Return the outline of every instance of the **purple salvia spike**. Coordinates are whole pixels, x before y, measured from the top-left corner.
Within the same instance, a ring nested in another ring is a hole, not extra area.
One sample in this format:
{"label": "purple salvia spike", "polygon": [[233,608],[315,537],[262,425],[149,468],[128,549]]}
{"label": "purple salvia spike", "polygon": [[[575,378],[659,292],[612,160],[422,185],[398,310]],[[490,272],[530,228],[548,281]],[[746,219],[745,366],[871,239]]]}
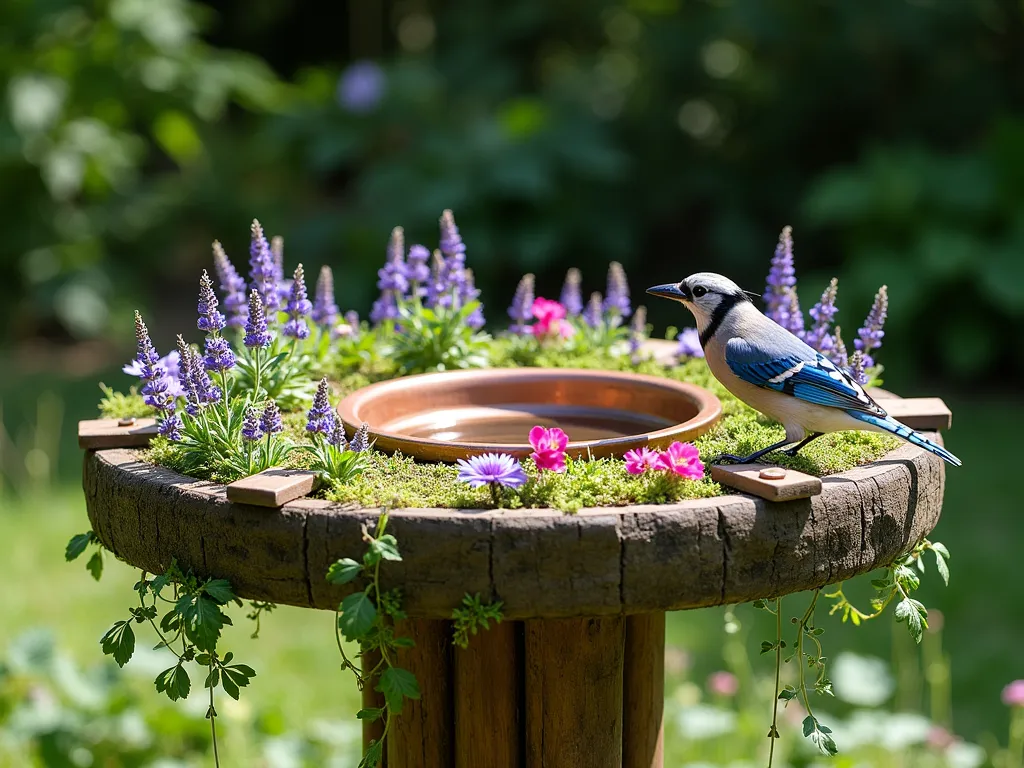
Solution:
{"label": "purple salvia spike", "polygon": [[329,444],[343,451],[347,448],[347,443],[344,426],[340,419],[337,419],[328,437]]}
{"label": "purple salvia spike", "polygon": [[255,218],[251,226],[250,262],[250,277],[254,289],[258,291],[265,311],[269,313],[277,309],[279,305],[278,285],[276,269],[272,252],[261,225]]}
{"label": "purple salvia spike", "polygon": [[234,367],[236,362],[234,354],[227,339],[221,336],[208,336],[205,341],[205,354],[203,358],[203,364],[207,371],[214,372],[222,372]]}
{"label": "purple salvia spike", "polygon": [[574,317],[580,315],[583,309],[581,289],[581,274],[578,268],[570,268],[567,272],[560,296],[560,302],[566,309],[568,317]]}
{"label": "purple salvia spike", "polygon": [[282,331],[285,336],[301,340],[307,338],[310,334],[310,330],[305,318],[312,312],[313,304],[308,300],[303,267],[300,263],[295,270],[287,304],[285,310],[289,317]]}
{"label": "purple salvia spike", "polygon": [[256,408],[252,405],[247,405],[244,412],[242,431],[243,438],[252,442],[258,441],[262,436],[262,432],[260,424],[260,415]]}
{"label": "purple salvia spike", "polygon": [[425,246],[417,244],[410,247],[406,265],[406,276],[412,287],[414,296],[419,296],[423,294],[423,288],[430,279],[430,268],[428,264],[430,257],[430,251]]}
{"label": "purple salvia spike", "polygon": [[786,328],[784,317],[789,303],[788,291],[796,289],[796,282],[793,252],[792,230],[791,226],[785,226],[782,231],[772,260],[770,270],[766,282],[766,287],[763,297],[765,304],[765,314],[779,324]]}
{"label": "purple salvia spike", "polygon": [[268,400],[262,412],[260,419],[260,429],[266,435],[272,435],[283,431],[283,424],[280,410],[277,405],[273,400]]}
{"label": "purple salvia spike", "polygon": [[[475,286],[475,281],[472,269],[466,269],[464,272],[464,281],[461,287],[461,292],[458,298],[461,306],[465,306],[467,303],[478,300],[480,292]],[[465,321],[468,326],[476,331],[485,325],[485,319],[483,313],[483,305],[479,302],[476,307],[467,317]]]}
{"label": "purple salvia spike", "polygon": [[869,380],[865,372],[866,366],[866,357],[863,352],[857,350],[850,356],[849,365],[849,371],[854,380],[863,386],[867,384]]}
{"label": "purple salvia spike", "polygon": [[833,338],[831,351],[828,356],[833,363],[838,367],[844,369],[849,366],[849,360],[847,348],[843,340],[840,327],[836,326]]}
{"label": "purple salvia spike", "polygon": [[624,270],[620,263],[612,262],[609,267],[607,282],[607,291],[604,301],[603,310],[614,318],[627,318],[631,313],[630,294],[628,284]]}
{"label": "purple salvia spike", "polygon": [[809,310],[809,314],[813,320],[811,327],[804,335],[804,341],[810,346],[819,352],[827,356],[833,346],[834,340],[831,333],[831,325],[838,310],[836,303],[838,280],[833,278],[817,303]]}
{"label": "purple salvia spike", "polygon": [[530,322],[533,318],[533,306],[535,298],[534,292],[535,278],[533,274],[526,274],[520,279],[511,304],[508,310],[508,315],[513,321],[509,331],[518,334],[525,334],[530,333]]}
{"label": "purple salvia spike", "polygon": [[384,291],[378,299],[373,304],[369,316],[371,323],[378,325],[387,320],[393,320],[399,318],[399,312],[397,303],[393,291]]}
{"label": "purple salvia spike", "polygon": [[312,312],[312,318],[317,325],[323,328],[331,328],[337,323],[340,311],[335,301],[333,273],[330,267],[322,266],[316,283],[315,296]]}
{"label": "purple salvia spike", "polygon": [[387,256],[385,264],[378,272],[378,278],[377,287],[383,292],[392,291],[396,297],[404,296],[409,287],[404,260],[404,231],[402,227],[395,227],[392,232],[387,249]]}
{"label": "purple salvia spike", "polygon": [[211,334],[217,333],[225,327],[226,323],[225,315],[218,311],[219,303],[213,289],[213,283],[205,269],[200,280],[200,290],[197,308],[199,316],[197,323],[198,329]]}
{"label": "purple salvia spike", "polygon": [[430,276],[425,293],[425,305],[429,308],[434,308],[438,306],[445,289],[445,284],[443,280],[445,265],[444,260],[439,250],[435,250],[432,255]]}
{"label": "purple salvia spike", "polygon": [[646,308],[642,305],[637,307],[631,322],[630,347],[631,358],[634,365],[640,362],[640,353],[641,347],[646,338]]}
{"label": "purple salvia spike", "polygon": [[224,300],[224,308],[227,316],[226,321],[228,326],[239,329],[244,327],[248,311],[248,300],[245,281],[241,278],[228,258],[220,242],[214,240],[213,245],[214,262]]}
{"label": "purple salvia spike", "polygon": [[336,422],[336,418],[329,400],[329,385],[325,376],[320,382],[313,400],[312,406],[308,413],[306,431],[313,433],[318,433],[329,436]]}
{"label": "purple salvia spike", "polygon": [[369,435],[369,425],[363,422],[358,429],[349,445],[349,450],[356,452],[363,452],[368,450],[371,446]]}
{"label": "purple salvia spike", "polygon": [[135,311],[135,330],[138,351],[135,359],[141,366],[140,378],[149,380],[155,378],[158,374],[156,370],[160,358],[153,345],[147,328],[140,313]]}
{"label": "purple salvia spike", "polygon": [[451,210],[446,208],[439,219],[440,236],[439,247],[446,259],[453,259],[464,264],[466,247],[463,242]]}
{"label": "purple salvia spike", "polygon": [[855,341],[855,349],[863,353],[865,367],[871,367],[875,364],[872,351],[880,348],[884,334],[884,326],[887,316],[888,301],[887,286],[883,285],[876,294],[872,307],[866,319],[863,327],[858,330],[858,337]]}
{"label": "purple salvia spike", "polygon": [[593,292],[587,305],[583,313],[583,320],[590,328],[599,328],[603,322],[603,303],[601,294],[598,292]]}
{"label": "purple salvia spike", "polygon": [[181,419],[177,414],[172,412],[171,414],[160,420],[158,427],[158,434],[171,441],[176,442],[182,440],[182,435],[181,430],[183,426]]}
{"label": "purple salvia spike", "polygon": [[258,292],[255,288],[250,292],[249,303],[249,313],[245,329],[244,346],[251,348],[265,348],[270,346],[273,337],[268,328],[261,299]]}
{"label": "purple salvia spike", "polygon": [[678,357],[698,357],[703,358],[705,355],[704,351],[700,344],[700,340],[699,333],[696,328],[690,327],[686,327],[677,336],[678,345],[676,353]]}

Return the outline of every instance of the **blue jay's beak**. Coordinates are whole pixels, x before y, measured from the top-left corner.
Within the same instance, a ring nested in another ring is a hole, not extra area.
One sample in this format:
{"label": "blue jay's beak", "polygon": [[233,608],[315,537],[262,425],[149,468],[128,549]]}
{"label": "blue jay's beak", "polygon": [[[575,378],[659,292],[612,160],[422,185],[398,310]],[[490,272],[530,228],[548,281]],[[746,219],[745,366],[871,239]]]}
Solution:
{"label": "blue jay's beak", "polygon": [[687,297],[680,289],[678,284],[662,284],[647,289],[646,293],[678,301],[682,300]]}

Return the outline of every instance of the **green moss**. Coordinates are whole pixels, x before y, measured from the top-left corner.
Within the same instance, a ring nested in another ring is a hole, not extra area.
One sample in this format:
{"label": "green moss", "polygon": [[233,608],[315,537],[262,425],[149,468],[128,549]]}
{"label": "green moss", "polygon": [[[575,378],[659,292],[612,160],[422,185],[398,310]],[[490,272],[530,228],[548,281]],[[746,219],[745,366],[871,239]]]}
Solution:
{"label": "green moss", "polygon": [[153,409],[146,405],[142,397],[137,391],[135,387],[131,387],[128,393],[115,392],[111,387],[101,383],[100,388],[104,394],[98,405],[99,410],[102,418],[118,418],[153,416]]}
{"label": "green moss", "polygon": [[[492,363],[500,368],[525,364],[605,370],[624,370],[689,382],[707,388],[720,398],[724,410],[721,422],[694,442],[706,462],[723,453],[743,455],[781,440],[784,433],[780,426],[737,400],[714,379],[703,359],[689,359],[670,369],[649,359],[633,366],[626,355],[613,355],[604,350],[547,350],[522,340],[497,339],[492,342]],[[709,480],[685,481],[657,471],[634,477],[626,472],[622,460],[570,460],[565,474],[546,473],[539,479],[530,461],[524,462],[532,479],[517,492],[504,490],[500,499],[503,507],[549,507],[571,512],[584,507],[661,503],[720,495],[723,489]],[[356,481],[323,489],[320,494],[331,500],[365,506],[475,508],[492,506],[489,488],[473,489],[458,481],[455,466],[420,462],[398,454],[391,456],[373,452],[368,469]],[[900,441],[891,436],[862,432],[841,432],[819,438],[793,458],[777,452],[765,458],[782,466],[821,476],[840,472],[874,460],[896,447]],[[367,385],[394,376],[393,367],[386,360],[372,359],[359,371],[350,364],[335,366],[331,372],[335,399]],[[105,389],[104,416],[138,415],[139,406],[148,411],[137,394],[122,395]],[[148,460],[182,471],[181,456],[172,443],[157,438],[145,456]],[[306,442],[305,411],[295,411],[284,416],[285,436],[297,444]],[[308,466],[308,453],[294,449],[286,462],[293,467]],[[210,477],[225,482],[236,478]]]}

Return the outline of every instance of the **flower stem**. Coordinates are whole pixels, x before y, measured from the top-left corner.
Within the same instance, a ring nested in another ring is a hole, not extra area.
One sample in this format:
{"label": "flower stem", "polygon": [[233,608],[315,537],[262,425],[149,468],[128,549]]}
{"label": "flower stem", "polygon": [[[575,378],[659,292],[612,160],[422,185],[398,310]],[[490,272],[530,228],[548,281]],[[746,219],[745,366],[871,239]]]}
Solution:
{"label": "flower stem", "polygon": [[216,731],[215,722],[216,717],[214,707],[214,689],[212,685],[210,688],[210,715],[212,742],[215,763],[215,767],[219,768],[219,758]]}
{"label": "flower stem", "polygon": [[770,747],[768,768],[772,768],[775,742],[778,737],[777,720],[780,684],[782,645],[782,623],[781,598],[775,598],[776,627],[776,658],[775,681],[775,692],[773,708],[773,719],[770,734]]}
{"label": "flower stem", "polygon": [[253,392],[254,396],[258,397],[261,381],[261,348],[257,346],[253,350],[254,376]]}

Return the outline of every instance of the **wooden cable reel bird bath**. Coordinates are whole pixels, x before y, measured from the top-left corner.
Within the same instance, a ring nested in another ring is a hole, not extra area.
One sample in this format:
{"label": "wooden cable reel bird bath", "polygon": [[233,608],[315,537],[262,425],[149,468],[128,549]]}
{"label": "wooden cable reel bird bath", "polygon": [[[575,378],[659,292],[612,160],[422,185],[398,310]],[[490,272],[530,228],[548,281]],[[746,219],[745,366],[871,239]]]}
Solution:
{"label": "wooden cable reel bird bath", "polygon": [[[783,595],[830,584],[887,565],[931,531],[940,516],[944,485],[944,462],[919,448],[903,445],[873,463],[821,479],[820,495],[777,503],[742,494],[659,505],[583,509],[572,515],[549,509],[399,509],[390,511],[389,529],[399,540],[403,558],[382,571],[382,589],[401,588],[407,618],[396,631],[414,639],[416,647],[400,650],[398,663],[418,677],[422,699],[408,702],[391,723],[385,764],[390,768],[659,768],[663,767],[665,613]],[[88,512],[96,536],[118,557],[149,572],[162,573],[173,559],[202,576],[226,578],[240,597],[332,611],[352,588],[330,585],[323,577],[334,560],[363,551],[362,526],[372,529],[380,512],[303,497],[274,509],[229,501],[224,485],[192,479],[140,460],[137,448],[105,448],[85,452],[84,483]],[[467,651],[451,645],[451,613],[467,593],[503,602],[504,621],[472,637]],[[369,684],[363,691],[364,707],[382,705]],[[364,742],[376,736],[381,723],[364,723]]]}

